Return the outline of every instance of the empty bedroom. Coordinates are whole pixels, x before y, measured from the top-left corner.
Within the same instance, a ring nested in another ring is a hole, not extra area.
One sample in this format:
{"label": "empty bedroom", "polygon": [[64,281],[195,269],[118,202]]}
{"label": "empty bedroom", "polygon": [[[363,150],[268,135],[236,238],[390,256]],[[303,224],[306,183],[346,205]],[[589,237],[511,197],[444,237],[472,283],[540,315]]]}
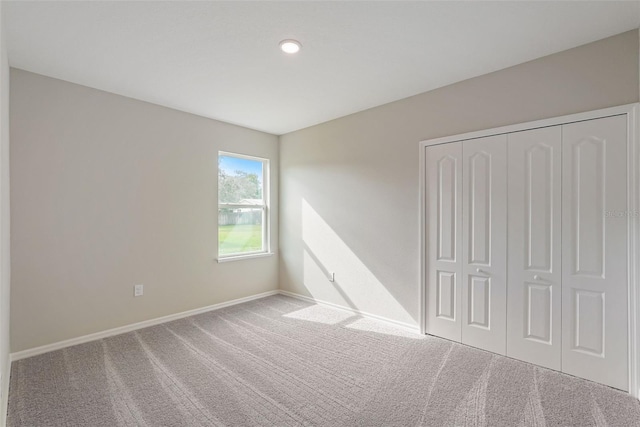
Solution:
{"label": "empty bedroom", "polygon": [[4,0],[0,2],[0,427],[88,426],[436,426],[640,426],[640,1],[50,1]]}

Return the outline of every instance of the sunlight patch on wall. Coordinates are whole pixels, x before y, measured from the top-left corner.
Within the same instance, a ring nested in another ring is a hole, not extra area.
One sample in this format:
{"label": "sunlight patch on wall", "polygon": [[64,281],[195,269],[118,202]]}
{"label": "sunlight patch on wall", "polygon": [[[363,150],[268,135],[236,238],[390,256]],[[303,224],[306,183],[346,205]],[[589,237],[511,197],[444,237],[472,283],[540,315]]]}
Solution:
{"label": "sunlight patch on wall", "polygon": [[[303,252],[304,270],[303,274],[305,287],[314,298],[347,306],[362,311],[371,313],[404,323],[411,327],[415,327],[415,322],[406,310],[395,299],[385,287],[349,247],[342,240],[338,235],[313,208],[307,201],[302,199],[302,234],[304,247]],[[331,273],[335,273],[335,282],[329,280]]]}

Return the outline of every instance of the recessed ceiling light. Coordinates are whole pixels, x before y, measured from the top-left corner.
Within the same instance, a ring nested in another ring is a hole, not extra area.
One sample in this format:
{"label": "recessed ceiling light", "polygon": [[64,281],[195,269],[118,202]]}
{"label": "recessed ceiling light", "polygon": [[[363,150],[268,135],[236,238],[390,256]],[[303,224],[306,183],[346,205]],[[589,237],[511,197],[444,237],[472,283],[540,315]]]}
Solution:
{"label": "recessed ceiling light", "polygon": [[280,47],[282,51],[288,54],[294,54],[298,52],[301,48],[301,44],[297,41],[292,39],[288,39],[286,40],[282,40],[279,44]]}

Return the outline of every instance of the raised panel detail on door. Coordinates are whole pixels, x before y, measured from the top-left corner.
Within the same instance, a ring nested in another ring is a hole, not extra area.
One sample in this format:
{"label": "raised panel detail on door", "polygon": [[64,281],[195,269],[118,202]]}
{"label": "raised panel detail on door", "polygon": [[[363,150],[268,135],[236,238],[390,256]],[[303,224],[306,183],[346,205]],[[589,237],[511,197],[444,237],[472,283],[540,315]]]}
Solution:
{"label": "raised panel detail on door", "polygon": [[490,316],[491,308],[490,304],[491,288],[491,283],[490,278],[469,275],[469,290],[468,294],[469,302],[468,307],[469,311],[468,316],[468,323],[470,326],[479,327],[486,329],[490,329]]}
{"label": "raised panel detail on door", "polygon": [[[525,234],[526,269],[539,271],[550,272],[552,268],[552,259],[553,249],[551,242],[553,235],[552,227],[554,218],[554,180],[559,183],[559,177],[554,176],[552,169],[555,164],[553,157],[559,155],[559,147],[554,147],[552,139],[551,144],[540,142],[530,147],[525,151],[524,176],[525,183],[524,194],[525,210],[524,214]],[[539,134],[548,133],[552,138],[556,136],[555,129],[545,129],[538,131],[531,131]],[[520,135],[513,137],[516,141],[524,136]]]}
{"label": "raised panel detail on door", "polygon": [[628,391],[627,238],[627,121],[625,115],[605,118],[563,125],[563,149],[562,264],[562,370],[568,373]]}
{"label": "raised panel detail on door", "polygon": [[425,194],[426,230],[426,272],[427,302],[426,333],[457,341],[461,341],[461,295],[460,286],[462,274],[461,256],[462,246],[461,242],[462,216],[461,198],[462,194],[462,142],[425,147]]}
{"label": "raised panel detail on door", "polygon": [[449,155],[447,155],[438,160],[437,167],[438,180],[437,187],[437,238],[438,260],[452,261],[456,261],[456,218],[455,216],[457,207],[456,190],[457,179],[456,174],[459,167],[459,160]]}
{"label": "raised panel detail on door", "polygon": [[560,126],[556,126],[508,134],[508,203],[508,278],[507,355],[556,370],[561,370],[561,214],[562,130]]}
{"label": "raised panel detail on door", "polygon": [[506,352],[506,225],[507,135],[500,135],[463,141],[463,208],[463,252],[462,309],[462,342],[480,348],[502,354]]}
{"label": "raised panel detail on door", "polygon": [[604,293],[573,289],[574,323],[575,330],[573,336],[573,350],[585,352],[598,357],[604,357]]}
{"label": "raised panel detail on door", "polygon": [[469,261],[473,263],[487,265],[490,261],[491,223],[491,157],[489,153],[483,151],[479,151],[470,156],[468,163],[468,180],[469,190],[468,194],[468,205],[469,231],[468,235],[469,241]]}
{"label": "raised panel detail on door", "polygon": [[455,273],[438,271],[437,276],[437,308],[436,317],[443,318],[456,321],[456,294],[457,294]]}
{"label": "raised panel detail on door", "polygon": [[606,140],[593,136],[586,136],[570,145],[573,169],[571,178],[572,182],[572,203],[573,207],[571,221],[574,228],[574,237],[572,241],[574,257],[574,274],[590,276],[603,277],[604,271],[604,220],[606,160],[605,153]]}
{"label": "raised panel detail on door", "polygon": [[553,319],[551,314],[552,304],[552,289],[551,285],[543,285],[536,283],[526,283],[525,324],[525,339],[548,345],[552,345],[552,331]]}

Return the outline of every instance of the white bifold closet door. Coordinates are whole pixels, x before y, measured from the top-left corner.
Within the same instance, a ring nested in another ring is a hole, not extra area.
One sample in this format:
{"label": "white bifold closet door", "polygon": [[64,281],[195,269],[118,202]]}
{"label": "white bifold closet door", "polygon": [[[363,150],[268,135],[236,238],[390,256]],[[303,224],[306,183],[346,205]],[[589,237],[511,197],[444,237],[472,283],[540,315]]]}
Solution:
{"label": "white bifold closet door", "polygon": [[426,280],[431,284],[428,288],[428,299],[426,333],[461,342],[461,323],[462,231],[462,142],[429,146],[425,152],[426,204],[427,261],[428,269]]}
{"label": "white bifold closet door", "polygon": [[551,127],[513,133],[508,135],[508,249],[508,294],[507,355],[519,359],[557,370],[561,370],[561,219],[562,163],[562,126]]}
{"label": "white bifold closet door", "polygon": [[628,356],[627,223],[628,219],[627,194],[627,124],[624,115],[563,125],[562,286],[562,371],[628,391]]}
{"label": "white bifold closet door", "polygon": [[506,353],[506,309],[507,303],[506,278],[507,174],[507,134],[464,141],[463,146],[463,193],[462,214],[463,218],[462,249],[462,343],[501,354]]}
{"label": "white bifold closet door", "polygon": [[425,167],[426,179],[427,280],[429,284],[426,333],[439,336],[505,355],[506,349],[506,184],[506,134],[460,142],[431,146],[426,149]]}
{"label": "white bifold closet door", "polygon": [[456,341],[629,391],[629,246],[629,218],[628,193],[627,115],[607,117],[431,146],[425,151],[426,231],[427,333]]}

